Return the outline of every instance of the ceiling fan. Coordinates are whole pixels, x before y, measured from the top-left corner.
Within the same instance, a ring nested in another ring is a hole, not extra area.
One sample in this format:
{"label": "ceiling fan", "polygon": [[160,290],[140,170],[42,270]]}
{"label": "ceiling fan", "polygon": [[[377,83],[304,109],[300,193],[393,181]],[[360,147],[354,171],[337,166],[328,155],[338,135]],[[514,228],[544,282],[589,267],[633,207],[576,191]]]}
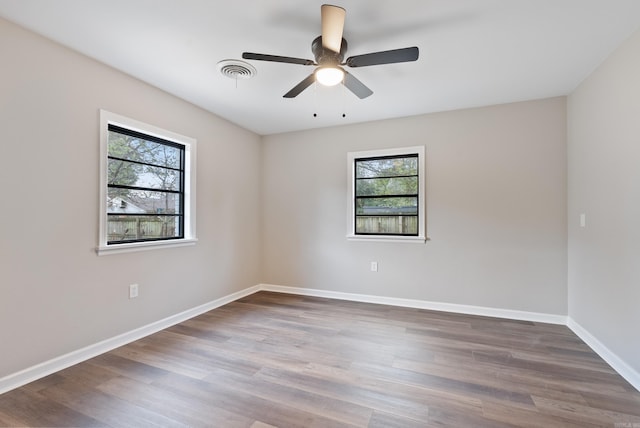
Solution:
{"label": "ceiling fan", "polygon": [[359,80],[343,68],[343,66],[354,68],[376,65],[417,61],[420,50],[416,47],[411,47],[352,56],[343,62],[344,56],[347,50],[347,41],[342,37],[346,12],[343,7],[325,4],[321,6],[322,35],[313,40],[311,48],[316,61],[306,59],[246,52],[241,55],[245,59],[286,63],[317,67],[312,74],[299,83],[283,96],[286,98],[294,98],[316,81],[321,84],[331,86],[341,83],[357,96],[362,99],[374,94],[371,90]]}

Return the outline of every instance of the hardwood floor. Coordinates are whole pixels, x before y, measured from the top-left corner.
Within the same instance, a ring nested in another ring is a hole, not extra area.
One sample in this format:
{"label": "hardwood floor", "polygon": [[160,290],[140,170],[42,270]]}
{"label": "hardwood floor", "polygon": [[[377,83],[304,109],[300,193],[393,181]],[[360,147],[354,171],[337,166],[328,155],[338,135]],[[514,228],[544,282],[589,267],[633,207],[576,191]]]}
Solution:
{"label": "hardwood floor", "polygon": [[0,426],[109,427],[340,427],[593,427],[640,428],[640,394],[568,329],[562,326],[263,292],[259,292],[153,335],[97,357],[0,396]]}

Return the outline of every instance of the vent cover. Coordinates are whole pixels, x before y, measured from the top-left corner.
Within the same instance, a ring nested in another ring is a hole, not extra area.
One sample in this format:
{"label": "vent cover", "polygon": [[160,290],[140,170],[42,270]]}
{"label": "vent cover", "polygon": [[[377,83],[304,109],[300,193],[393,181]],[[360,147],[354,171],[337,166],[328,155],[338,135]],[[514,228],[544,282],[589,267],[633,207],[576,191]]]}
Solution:
{"label": "vent cover", "polygon": [[217,63],[217,67],[221,74],[229,78],[234,79],[247,79],[251,78],[256,75],[257,72],[255,68],[250,64],[240,60],[226,59],[228,60],[223,60]]}

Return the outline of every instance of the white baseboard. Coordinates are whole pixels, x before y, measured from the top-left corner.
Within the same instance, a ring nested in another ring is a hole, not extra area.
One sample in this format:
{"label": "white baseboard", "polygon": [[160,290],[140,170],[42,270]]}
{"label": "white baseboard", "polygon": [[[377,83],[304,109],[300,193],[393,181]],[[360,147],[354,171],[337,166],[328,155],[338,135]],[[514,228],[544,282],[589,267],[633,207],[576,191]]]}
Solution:
{"label": "white baseboard", "polygon": [[619,374],[626,380],[636,389],[640,392],[640,373],[636,371],[603,344],[595,337],[574,320],[570,317],[568,317],[567,326],[581,339],[591,348],[604,360]]}
{"label": "white baseboard", "polygon": [[430,310],[510,319],[516,320],[566,325],[567,317],[563,315],[541,313],[504,309],[447,303],[369,295],[347,293],[341,292],[311,289],[265,284],[261,284],[259,289],[268,291],[311,296],[370,303]]}
{"label": "white baseboard", "polygon": [[4,377],[0,379],[0,394],[4,393],[56,372],[167,328],[214,309],[262,290],[275,292],[328,298],[361,302],[440,311],[546,323],[566,325],[640,392],[640,374],[634,370],[576,322],[567,316],[475,306],[378,296],[265,284],[259,284],[155,322],[44,362]]}
{"label": "white baseboard", "polygon": [[147,325],[69,353],[44,362],[9,375],[0,379],[0,394],[16,388],[104,353],[167,328],[256,292],[260,290],[260,286],[258,285],[234,293]]}

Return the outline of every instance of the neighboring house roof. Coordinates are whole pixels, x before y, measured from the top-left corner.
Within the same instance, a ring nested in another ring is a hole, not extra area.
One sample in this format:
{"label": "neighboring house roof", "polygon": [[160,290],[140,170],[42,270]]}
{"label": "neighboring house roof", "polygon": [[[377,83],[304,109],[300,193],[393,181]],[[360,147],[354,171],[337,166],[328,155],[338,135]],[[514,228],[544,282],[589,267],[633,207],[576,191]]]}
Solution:
{"label": "neighboring house roof", "polygon": [[136,205],[126,198],[115,197],[113,198],[107,198],[107,213],[114,214],[144,214],[146,211],[142,208]]}
{"label": "neighboring house roof", "polygon": [[[171,209],[167,210],[164,206],[164,200],[149,198],[123,197],[116,196],[118,197],[107,198],[107,213],[114,214],[160,214],[165,212],[169,213],[176,212]],[[170,207],[175,206],[175,195],[169,194],[167,198]]]}

